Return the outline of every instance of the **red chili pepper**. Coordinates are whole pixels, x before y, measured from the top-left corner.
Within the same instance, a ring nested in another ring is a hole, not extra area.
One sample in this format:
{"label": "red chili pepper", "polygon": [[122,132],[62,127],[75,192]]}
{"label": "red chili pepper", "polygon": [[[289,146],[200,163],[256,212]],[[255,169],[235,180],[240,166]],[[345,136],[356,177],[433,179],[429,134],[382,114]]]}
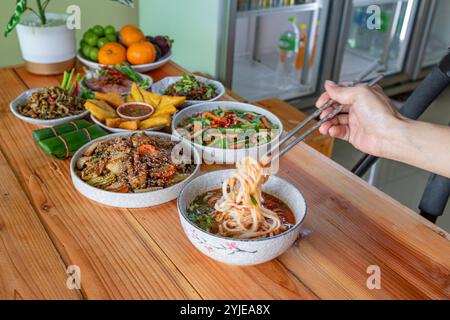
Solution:
{"label": "red chili pepper", "polygon": [[73,92],[73,95],[76,96],[77,96],[79,88],[79,83],[77,83]]}
{"label": "red chili pepper", "polygon": [[238,120],[236,120],[232,123],[236,125],[241,123],[240,122],[239,120]]}
{"label": "red chili pepper", "polygon": [[129,77],[125,74],[118,70],[114,68],[108,67],[103,67],[103,70],[105,70],[109,71],[118,76],[123,76],[127,78],[128,79]]}
{"label": "red chili pepper", "polygon": [[249,114],[245,117],[247,117],[247,119],[252,120],[253,119],[253,115]]}
{"label": "red chili pepper", "polygon": [[231,128],[231,124],[227,123],[225,126],[225,128]]}

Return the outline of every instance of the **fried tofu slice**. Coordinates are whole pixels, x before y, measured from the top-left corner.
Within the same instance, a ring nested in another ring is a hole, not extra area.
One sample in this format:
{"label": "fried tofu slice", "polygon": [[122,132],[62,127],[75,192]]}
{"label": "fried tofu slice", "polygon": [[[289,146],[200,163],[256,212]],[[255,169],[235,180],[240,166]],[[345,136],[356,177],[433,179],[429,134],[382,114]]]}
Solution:
{"label": "fried tofu slice", "polygon": [[106,126],[110,127],[111,128],[119,128],[122,122],[124,122],[124,120],[120,118],[107,118],[106,121]]}
{"label": "fried tofu slice", "polygon": [[91,112],[94,117],[103,122],[108,118],[117,118],[117,115],[115,110],[110,105],[105,102],[101,100],[94,100],[90,99],[85,102],[85,108]]}
{"label": "fried tofu slice", "polygon": [[143,96],[144,100],[144,102],[156,108],[160,103],[162,97],[159,95],[155,93],[150,92],[143,89],[139,89],[142,96]]}
{"label": "fried tofu slice", "polygon": [[95,97],[97,100],[101,100],[106,102],[107,103],[115,109],[116,109],[121,105],[125,103],[124,99],[120,93],[116,92],[107,93],[95,92]]}
{"label": "fried tofu slice", "polygon": [[119,128],[128,130],[132,130],[132,131],[140,129],[139,128],[139,121],[122,121],[119,126]]}
{"label": "fried tofu slice", "polygon": [[186,97],[182,96],[169,96],[163,95],[165,96],[162,96],[160,103],[158,106],[172,105],[177,108],[183,105],[186,101]]}
{"label": "fried tofu slice", "polygon": [[171,115],[171,116],[177,112],[178,110],[172,105],[164,105],[162,106],[158,106],[155,111],[155,113],[151,116],[154,117],[162,115]]}
{"label": "fried tofu slice", "polygon": [[131,95],[132,102],[145,102],[144,99],[143,94],[142,96],[141,92],[135,82],[133,82],[131,92],[129,97],[129,99]]}
{"label": "fried tofu slice", "polygon": [[157,116],[152,116],[149,118],[140,122],[139,130],[145,130],[162,126],[170,126],[172,118],[171,115],[165,114]]}

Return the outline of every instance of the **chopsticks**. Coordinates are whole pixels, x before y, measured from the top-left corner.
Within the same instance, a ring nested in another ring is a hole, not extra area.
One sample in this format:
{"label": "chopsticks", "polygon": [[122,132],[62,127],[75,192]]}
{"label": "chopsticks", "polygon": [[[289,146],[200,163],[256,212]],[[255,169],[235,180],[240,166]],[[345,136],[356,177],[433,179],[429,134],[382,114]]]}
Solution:
{"label": "chopsticks", "polygon": [[[343,110],[344,106],[340,105],[335,106],[334,110],[322,119],[315,124],[294,140],[287,145],[282,149],[276,153],[280,146],[284,144],[323,112],[337,103],[333,99],[329,99],[323,106],[319,108],[312,114],[306,119],[298,125],[289,133],[275,144],[261,159],[261,163],[264,165],[269,165],[273,160],[278,158],[282,156],[290,150],[297,144],[302,141],[306,138],[323,124],[328,121],[332,119],[339,114]],[[379,75],[367,84],[370,88],[377,84],[380,80],[384,78],[383,74]]]}

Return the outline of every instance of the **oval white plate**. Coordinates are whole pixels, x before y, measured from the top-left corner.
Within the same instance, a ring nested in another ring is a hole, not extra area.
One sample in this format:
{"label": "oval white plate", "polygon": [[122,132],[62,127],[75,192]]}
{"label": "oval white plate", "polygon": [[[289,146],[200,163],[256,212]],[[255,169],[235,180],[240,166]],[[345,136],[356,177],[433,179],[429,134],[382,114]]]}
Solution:
{"label": "oval white plate", "polygon": [[[98,75],[98,70],[100,69],[94,69],[87,71],[85,76],[83,77],[79,83],[80,83],[80,88],[83,90],[93,90],[85,86],[84,82],[86,79],[90,79]],[[143,89],[148,90],[152,86],[154,82],[152,77],[149,76],[145,74],[139,73],[138,73],[144,80],[148,80],[148,85]],[[130,92],[127,93],[122,96],[127,96]]]}
{"label": "oval white plate", "polygon": [[20,95],[14,100],[10,104],[10,109],[13,114],[18,118],[28,123],[39,126],[50,127],[77,120],[81,119],[87,116],[90,113],[87,110],[77,115],[69,116],[61,118],[48,120],[40,119],[36,119],[24,116],[18,110],[18,106],[25,104],[27,100],[33,93],[44,89],[42,88],[33,88],[35,89],[30,89],[24,92]]}
{"label": "oval white plate", "polygon": [[[202,77],[198,76],[194,76],[201,82],[207,84],[211,84],[216,87],[216,91],[218,95],[214,98],[209,100],[186,100],[182,107],[187,107],[193,105],[211,102],[218,100],[225,95],[225,88],[222,83],[217,81]],[[167,77],[152,85],[152,92],[156,93],[160,95],[164,95],[164,91],[165,92],[169,86],[177,82],[183,78],[181,77]]]}
{"label": "oval white plate", "polygon": [[140,130],[134,131],[125,129],[117,128],[111,128],[107,126],[99,120],[97,119],[91,114],[90,116],[93,122],[101,127],[106,130],[110,132],[117,133],[126,133],[143,131],[148,132],[157,131],[161,130],[165,128],[164,126],[157,127],[145,130]]}
{"label": "oval white plate", "polygon": [[[140,72],[146,72],[160,68],[170,60],[172,56],[172,52],[169,52],[159,60],[153,63],[140,65],[131,65],[131,66],[135,71]],[[81,62],[87,66],[92,69],[99,69],[105,65],[90,61],[86,59],[79,54],[77,54],[77,57],[80,61]]]}
{"label": "oval white plate", "polygon": [[184,148],[188,148],[192,150],[196,166],[194,172],[185,180],[173,186],[160,190],[144,193],[127,193],[127,194],[111,192],[96,188],[91,186],[85,182],[76,174],[75,169],[76,163],[86,149],[93,144],[99,142],[113,139],[120,136],[127,136],[133,134],[132,131],[127,133],[117,133],[99,138],[85,145],[75,153],[70,164],[70,170],[73,184],[80,193],[86,197],[94,201],[110,206],[124,208],[142,208],[159,205],[170,201],[176,199],[184,186],[196,176],[200,169],[200,157],[197,151],[188,144],[166,133],[150,132],[146,133],[150,136],[156,136],[166,138],[173,141],[178,141],[182,144]]}

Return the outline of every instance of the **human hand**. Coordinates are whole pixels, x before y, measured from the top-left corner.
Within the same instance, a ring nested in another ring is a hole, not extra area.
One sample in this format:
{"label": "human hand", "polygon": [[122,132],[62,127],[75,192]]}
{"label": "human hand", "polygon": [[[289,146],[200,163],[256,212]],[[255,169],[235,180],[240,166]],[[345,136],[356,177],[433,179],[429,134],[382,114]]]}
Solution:
{"label": "human hand", "polygon": [[[330,136],[350,142],[353,146],[365,153],[382,157],[384,149],[383,145],[389,140],[399,122],[404,119],[391,104],[389,99],[383,92],[380,86],[376,86],[370,89],[368,86],[344,87],[339,86],[328,80],[325,84],[326,93],[322,94],[316,104],[317,107],[324,105],[330,98],[344,106],[343,113],[338,115],[333,119],[324,123],[320,128],[321,134]],[[333,106],[321,113],[321,119],[333,111]]]}

